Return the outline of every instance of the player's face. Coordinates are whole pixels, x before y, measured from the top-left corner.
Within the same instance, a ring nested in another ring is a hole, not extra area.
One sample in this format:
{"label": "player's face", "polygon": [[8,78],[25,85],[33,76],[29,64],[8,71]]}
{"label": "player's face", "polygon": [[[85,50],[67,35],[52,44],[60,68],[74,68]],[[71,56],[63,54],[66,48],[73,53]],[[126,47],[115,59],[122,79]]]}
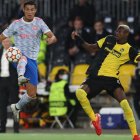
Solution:
{"label": "player's face", "polygon": [[116,37],[117,40],[121,40],[125,38],[126,36],[126,32],[124,28],[121,27],[117,28],[117,29],[115,33]]}
{"label": "player's face", "polygon": [[27,20],[33,20],[33,19],[35,15],[37,10],[35,6],[33,5],[26,5],[23,10],[24,11],[24,15]]}

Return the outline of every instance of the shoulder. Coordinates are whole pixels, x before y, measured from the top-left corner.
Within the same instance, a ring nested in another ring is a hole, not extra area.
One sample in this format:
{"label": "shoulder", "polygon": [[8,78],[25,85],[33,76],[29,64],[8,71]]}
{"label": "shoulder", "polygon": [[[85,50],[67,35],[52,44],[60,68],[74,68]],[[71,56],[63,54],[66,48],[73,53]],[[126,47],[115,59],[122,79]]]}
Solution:
{"label": "shoulder", "polygon": [[114,35],[107,35],[106,37],[106,41],[107,39],[110,40],[111,39],[116,41],[116,39]]}
{"label": "shoulder", "polygon": [[131,48],[130,47],[134,48],[128,43],[126,43],[127,47]]}
{"label": "shoulder", "polygon": [[128,48],[128,51],[130,49],[134,49],[129,43],[125,43],[124,46]]}
{"label": "shoulder", "polygon": [[14,24],[18,23],[22,21],[21,17],[20,19],[17,19],[12,22]]}
{"label": "shoulder", "polygon": [[15,27],[19,26],[21,23],[22,19],[16,19],[18,20],[14,20],[10,25],[12,28]]}
{"label": "shoulder", "polygon": [[35,20],[40,21],[42,21],[42,18],[36,17],[35,16]]}
{"label": "shoulder", "polygon": [[116,45],[114,44],[116,44],[116,40],[115,36],[111,35],[107,35],[105,41],[106,42],[112,44]]}

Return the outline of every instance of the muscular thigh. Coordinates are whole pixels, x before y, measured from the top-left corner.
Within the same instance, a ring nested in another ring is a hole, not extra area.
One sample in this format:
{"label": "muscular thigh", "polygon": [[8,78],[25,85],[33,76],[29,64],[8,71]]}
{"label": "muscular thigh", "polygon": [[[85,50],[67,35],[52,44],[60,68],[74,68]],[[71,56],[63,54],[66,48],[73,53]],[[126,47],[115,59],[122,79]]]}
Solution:
{"label": "muscular thigh", "polygon": [[120,102],[124,99],[126,98],[125,95],[124,90],[119,80],[115,78],[105,78],[104,81],[105,85],[104,83],[104,89],[107,90],[108,93],[119,102]]}
{"label": "muscular thigh", "polygon": [[26,89],[29,96],[31,97],[35,97],[37,92],[37,86],[34,85],[30,83],[27,83],[26,85]]}
{"label": "muscular thigh", "polygon": [[90,77],[86,77],[88,78],[82,83],[81,88],[85,90],[86,91],[88,95],[87,94],[88,98],[90,98],[94,97],[100,93],[103,89],[102,86],[103,88],[101,81],[95,78],[93,78],[89,76]]}

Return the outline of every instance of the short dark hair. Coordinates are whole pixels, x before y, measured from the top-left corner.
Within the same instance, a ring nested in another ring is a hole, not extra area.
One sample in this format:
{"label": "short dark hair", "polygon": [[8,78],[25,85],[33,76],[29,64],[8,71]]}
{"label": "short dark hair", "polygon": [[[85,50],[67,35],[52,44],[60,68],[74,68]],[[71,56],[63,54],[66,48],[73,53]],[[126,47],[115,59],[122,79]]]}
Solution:
{"label": "short dark hair", "polygon": [[37,8],[37,4],[33,1],[29,0],[31,1],[27,1],[24,3],[24,7],[25,9],[26,5],[34,5],[35,7],[36,8]]}

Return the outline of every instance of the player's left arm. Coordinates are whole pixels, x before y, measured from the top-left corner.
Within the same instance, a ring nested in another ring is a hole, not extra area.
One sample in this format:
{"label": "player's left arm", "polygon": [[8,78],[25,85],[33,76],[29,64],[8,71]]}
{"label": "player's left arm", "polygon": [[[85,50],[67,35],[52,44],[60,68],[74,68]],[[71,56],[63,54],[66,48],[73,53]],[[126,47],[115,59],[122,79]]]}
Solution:
{"label": "player's left arm", "polygon": [[45,22],[41,19],[39,20],[41,29],[44,35],[45,34],[47,36],[47,40],[46,41],[48,45],[50,45],[58,41],[57,40],[57,39],[53,33],[49,28]]}
{"label": "player's left arm", "polygon": [[1,34],[0,35],[0,43],[7,38],[3,33]]}
{"label": "player's left arm", "polygon": [[140,53],[136,50],[134,48],[130,47],[129,54],[130,60],[134,61],[136,64],[139,60],[140,62]]}
{"label": "player's left arm", "polygon": [[52,44],[57,42],[57,39],[55,35],[50,31],[46,33],[43,34],[47,35],[47,40],[46,40],[48,45]]}

